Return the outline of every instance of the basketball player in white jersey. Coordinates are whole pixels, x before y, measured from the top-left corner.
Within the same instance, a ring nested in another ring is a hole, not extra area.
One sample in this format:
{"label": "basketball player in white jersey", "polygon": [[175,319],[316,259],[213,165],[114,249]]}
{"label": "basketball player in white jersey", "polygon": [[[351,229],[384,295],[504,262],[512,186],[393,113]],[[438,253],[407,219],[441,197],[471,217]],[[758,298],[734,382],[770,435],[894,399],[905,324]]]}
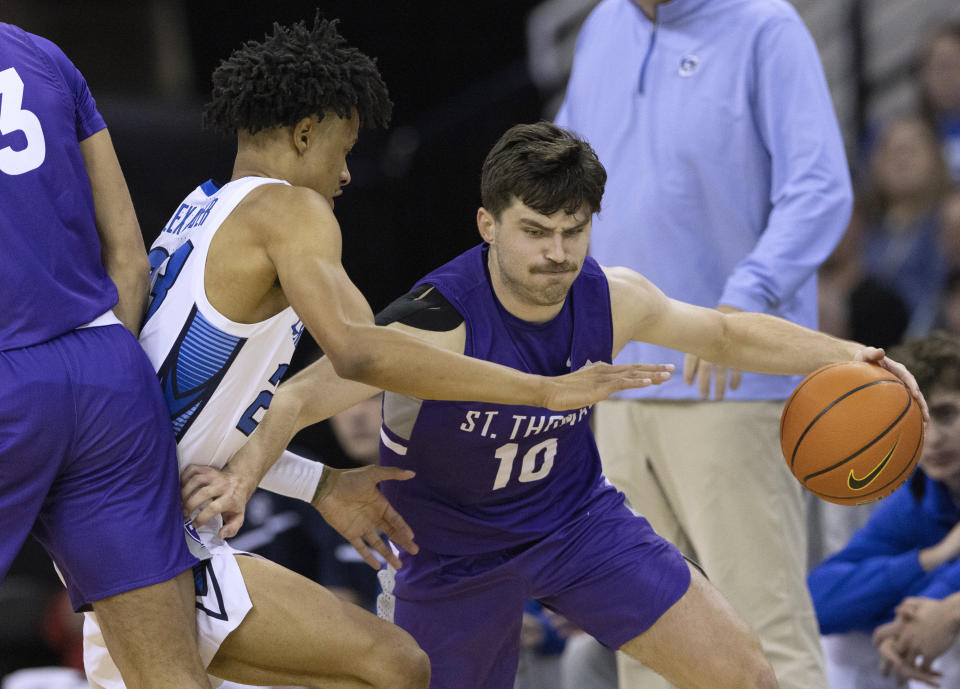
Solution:
{"label": "basketball player in white jersey", "polygon": [[[311,28],[302,23],[275,29],[262,43],[248,42],[215,70],[213,98],[206,111],[207,122],[238,134],[238,152],[231,181],[221,188],[209,181],[195,190],[176,210],[152,248],[153,287],[141,341],[157,371],[176,434],[181,470],[190,465],[222,466],[258,424],[287,365],[304,325],[308,328],[342,376],[421,398],[470,399],[568,409],[589,405],[621,389],[665,380],[665,367],[592,367],[558,379],[531,375],[437,349],[397,330],[375,327],[370,308],[345,273],[340,261],[341,236],[333,211],[334,199],[351,179],[344,158],[356,141],[359,125],[386,125],[392,104],[373,61],[349,45],[337,34],[335,23],[317,20]],[[361,609],[342,602],[320,586],[263,559],[235,554],[217,535],[218,524],[208,524],[194,535],[193,551],[205,561],[195,570],[201,656],[213,676],[249,684],[416,689],[429,684],[429,660],[407,633]],[[411,478],[413,472],[370,466],[335,484],[338,495],[329,495],[319,481],[319,465],[288,455],[262,484],[292,496],[350,502],[348,512],[331,511],[327,519],[372,560],[367,545],[398,565],[376,530],[415,552],[410,532],[375,489],[378,480]],[[115,689],[123,686],[100,637],[95,618],[89,616],[85,632],[85,663],[92,686]]]}

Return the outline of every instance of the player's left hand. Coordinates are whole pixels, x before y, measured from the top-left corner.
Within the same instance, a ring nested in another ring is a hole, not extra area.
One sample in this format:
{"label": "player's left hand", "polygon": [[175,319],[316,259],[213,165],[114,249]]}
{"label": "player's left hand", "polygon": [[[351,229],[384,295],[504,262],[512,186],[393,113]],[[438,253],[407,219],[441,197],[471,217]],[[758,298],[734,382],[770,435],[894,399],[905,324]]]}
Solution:
{"label": "player's left hand", "polygon": [[245,475],[231,471],[228,464],[222,471],[209,466],[190,465],[181,473],[181,491],[184,516],[188,517],[198,509],[199,513],[193,518],[193,526],[199,527],[211,520],[218,514],[222,515],[224,525],[217,534],[225,539],[236,535],[243,523],[246,504],[256,487]]}
{"label": "player's left hand", "polygon": [[918,404],[925,422],[930,422],[929,410],[926,402],[913,376],[905,366],[886,356],[883,349],[872,347],[865,347],[855,354],[854,360],[872,363],[882,367],[900,379],[906,386]]}
{"label": "player's left hand", "polygon": [[[684,382],[689,386],[696,380],[698,384],[700,397],[705,400],[710,398],[711,384],[712,382],[716,400],[724,400],[726,389],[735,390],[739,387],[742,377],[742,371],[711,363],[704,360],[693,354],[687,353],[684,358],[683,371]],[[717,306],[717,310],[723,313],[735,313],[743,310],[724,304]]]}
{"label": "player's left hand", "polygon": [[382,539],[381,532],[398,546],[411,554],[415,554],[420,550],[414,541],[413,531],[377,488],[380,481],[389,480],[407,480],[414,477],[414,472],[393,467],[371,465],[356,469],[342,470],[324,467],[324,474],[312,504],[328,523],[354,546],[365,562],[373,568],[379,570],[382,564],[370,549],[374,550],[396,569],[400,569],[402,565],[400,559]]}

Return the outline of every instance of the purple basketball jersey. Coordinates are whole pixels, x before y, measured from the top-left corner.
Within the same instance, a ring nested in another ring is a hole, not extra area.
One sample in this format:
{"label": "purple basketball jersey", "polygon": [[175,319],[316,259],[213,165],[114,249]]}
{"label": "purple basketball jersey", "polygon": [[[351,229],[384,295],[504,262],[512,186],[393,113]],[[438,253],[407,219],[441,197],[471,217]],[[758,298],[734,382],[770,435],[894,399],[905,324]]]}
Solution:
{"label": "purple basketball jersey", "polygon": [[[549,534],[586,508],[622,502],[622,496],[603,479],[598,452],[589,425],[590,407],[557,412],[542,408],[465,402],[421,401],[387,393],[385,397],[381,463],[416,470],[417,476],[410,481],[385,483],[382,490],[410,524],[422,546],[440,554],[463,555],[490,552],[530,542]],[[426,276],[419,284],[433,284],[466,320],[465,354],[536,374],[554,376],[576,370],[592,362],[610,362],[612,349],[612,326],[608,281],[595,261],[588,257],[558,316],[544,324],[524,322],[508,313],[496,299],[486,269],[487,247],[478,246]]]}
{"label": "purple basketball jersey", "polygon": [[0,23],[0,244],[0,275],[4,275],[4,293],[0,303],[0,351],[31,345],[61,335],[102,315],[117,302],[117,291],[102,266],[92,197],[79,142],[106,127],[82,76],[55,44],[8,24]]}

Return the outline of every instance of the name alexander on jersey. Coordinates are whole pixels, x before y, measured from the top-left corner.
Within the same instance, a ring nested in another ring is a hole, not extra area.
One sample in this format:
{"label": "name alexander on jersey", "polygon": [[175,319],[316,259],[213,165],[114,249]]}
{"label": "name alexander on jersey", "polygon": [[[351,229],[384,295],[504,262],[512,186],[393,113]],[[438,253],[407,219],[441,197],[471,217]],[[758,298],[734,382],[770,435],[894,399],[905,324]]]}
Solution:
{"label": "name alexander on jersey", "polygon": [[206,204],[202,206],[196,206],[185,203],[181,203],[177,210],[161,232],[178,235],[184,230],[202,225],[219,199],[214,197]]}

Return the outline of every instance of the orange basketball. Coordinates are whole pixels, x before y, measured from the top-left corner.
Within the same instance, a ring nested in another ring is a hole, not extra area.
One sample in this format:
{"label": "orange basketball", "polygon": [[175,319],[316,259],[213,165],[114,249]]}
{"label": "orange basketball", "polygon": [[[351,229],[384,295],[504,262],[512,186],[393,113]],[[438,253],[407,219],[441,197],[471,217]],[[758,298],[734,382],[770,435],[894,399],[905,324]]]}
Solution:
{"label": "orange basketball", "polygon": [[923,444],[923,424],[921,411],[906,386],[895,376],[880,366],[863,362],[845,362],[825,366],[809,374],[797,387],[788,400],[781,416],[780,431],[781,448],[790,470],[805,488],[824,500],[840,504],[860,504],[874,501],[889,495],[910,476],[919,458]]}

